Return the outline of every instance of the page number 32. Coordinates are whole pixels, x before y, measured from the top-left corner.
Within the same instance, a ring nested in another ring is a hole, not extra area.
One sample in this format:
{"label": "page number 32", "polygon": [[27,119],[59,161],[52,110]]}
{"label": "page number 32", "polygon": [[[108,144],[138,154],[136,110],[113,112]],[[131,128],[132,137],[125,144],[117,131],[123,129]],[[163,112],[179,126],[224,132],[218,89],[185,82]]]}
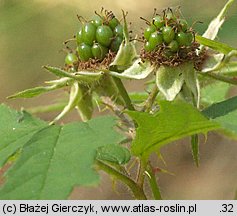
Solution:
{"label": "page number 32", "polygon": [[233,212],[233,204],[222,204],[222,208],[220,212]]}

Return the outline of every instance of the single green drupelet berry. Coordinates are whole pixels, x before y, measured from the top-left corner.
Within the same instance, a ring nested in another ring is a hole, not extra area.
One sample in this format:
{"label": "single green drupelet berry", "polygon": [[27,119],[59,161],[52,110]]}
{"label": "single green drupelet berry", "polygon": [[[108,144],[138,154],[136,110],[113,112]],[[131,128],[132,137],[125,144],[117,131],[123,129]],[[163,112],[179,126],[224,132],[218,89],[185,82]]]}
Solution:
{"label": "single green drupelet berry", "polygon": [[152,20],[152,24],[157,28],[159,29],[163,27],[165,23],[164,19],[160,16],[155,16]]}
{"label": "single green drupelet berry", "polygon": [[121,24],[117,25],[114,29],[114,35],[117,36],[123,37],[123,26]]}
{"label": "single green drupelet berry", "polygon": [[192,34],[190,33],[186,33],[181,31],[180,33],[179,31],[176,37],[177,43],[178,41],[179,46],[190,46],[192,44],[193,38]]}
{"label": "single green drupelet berry", "polygon": [[193,33],[189,32],[185,33],[187,34],[188,41],[188,45],[189,47],[192,43],[194,39]]}
{"label": "single green drupelet berry", "polygon": [[165,18],[167,22],[167,23],[171,24],[176,22],[177,20],[177,18],[174,13],[170,12],[168,12],[167,14],[166,12]]}
{"label": "single green drupelet berry", "polygon": [[163,37],[164,42],[168,44],[175,38],[175,32],[173,28],[169,26],[165,26],[167,27],[163,27],[162,31]]}
{"label": "single green drupelet berry", "polygon": [[96,26],[91,23],[87,23],[83,26],[82,31],[82,37],[83,41],[85,44],[90,45],[92,46],[96,38]]}
{"label": "single green drupelet berry", "polygon": [[78,62],[78,58],[76,54],[72,53],[68,53],[65,58],[65,64],[68,65],[73,65],[77,63]]}
{"label": "single green drupelet berry", "polygon": [[93,57],[100,60],[104,59],[104,58],[108,52],[108,48],[101,45],[97,43],[96,43],[92,46],[91,50],[92,50]]}
{"label": "single green drupelet berry", "polygon": [[106,25],[101,25],[103,26],[99,26],[96,31],[96,38],[97,42],[98,42],[102,45],[107,47],[111,44],[113,36],[113,32],[110,27]]}
{"label": "single green drupelet berry", "polygon": [[81,43],[77,48],[77,50],[79,57],[81,61],[87,61],[91,58],[93,58],[92,49],[92,47],[91,46],[86,44],[87,43]]}
{"label": "single green drupelet berry", "polygon": [[84,43],[83,42],[82,29],[80,29],[76,34],[76,39],[78,46],[80,43]]}
{"label": "single green drupelet berry", "polygon": [[153,48],[150,43],[147,41],[144,46],[145,51],[150,52],[154,50],[154,46]]}
{"label": "single green drupelet berry", "polygon": [[109,21],[109,25],[112,30],[114,30],[116,26],[120,24],[119,20],[115,17],[113,18]]}
{"label": "single green drupelet berry", "polygon": [[152,33],[148,41],[149,41],[150,46],[150,48],[151,46],[153,51],[157,46],[162,44],[163,42],[163,37],[161,33],[159,32],[156,32]]}
{"label": "single green drupelet berry", "polygon": [[144,38],[148,41],[152,33],[156,31],[156,26],[155,25],[151,25],[147,27],[144,33]]}
{"label": "single green drupelet berry", "polygon": [[92,24],[97,27],[102,25],[104,21],[102,17],[98,15],[94,15],[91,21]]}

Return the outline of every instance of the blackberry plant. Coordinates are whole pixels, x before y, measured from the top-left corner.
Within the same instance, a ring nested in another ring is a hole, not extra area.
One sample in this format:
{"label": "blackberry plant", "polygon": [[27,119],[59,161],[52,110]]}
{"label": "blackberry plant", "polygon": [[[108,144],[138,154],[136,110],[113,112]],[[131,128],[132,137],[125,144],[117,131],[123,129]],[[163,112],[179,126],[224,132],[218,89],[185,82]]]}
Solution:
{"label": "blackberry plant", "polygon": [[[135,199],[158,199],[167,198],[160,189],[158,176],[167,171],[150,160],[150,155],[156,153],[162,160],[161,151],[163,146],[186,137],[190,137],[192,153],[195,164],[199,167],[199,134],[206,134],[213,130],[233,138],[237,138],[236,112],[237,108],[237,97],[227,98],[226,94],[233,85],[237,85],[236,76],[236,62],[237,50],[226,44],[214,40],[223,23],[229,7],[233,4],[234,0],[229,0],[202,36],[198,35],[180,14],[179,10],[173,10],[169,8],[159,14],[155,13],[151,20],[146,20],[146,28],[142,36],[143,47],[138,53],[135,44],[136,39],[131,40],[124,10],[122,20],[118,19],[111,11],[102,10],[94,15],[92,19],[86,20],[79,16],[81,26],[74,39],[75,49],[68,47],[63,68],[44,66],[47,71],[56,75],[58,79],[45,82],[47,86],[41,86],[19,92],[8,98],[29,98],[58,89],[63,89],[69,92],[68,101],[62,105],[57,103],[44,107],[37,107],[33,109],[34,113],[54,110],[61,111],[51,122],[46,122],[34,117],[29,113],[32,109],[17,112],[2,104],[0,108],[1,119],[0,124],[0,167],[12,166],[4,175],[4,183],[0,189],[0,199],[66,199],[75,186],[91,186],[99,183],[98,170],[102,170],[109,174],[116,181],[120,181],[128,187]],[[152,78],[144,92],[129,93],[123,84],[122,79],[140,80],[148,77]],[[57,122],[75,107],[78,111],[82,121],[66,124]],[[98,107],[101,112],[105,109],[109,109],[114,115],[92,118],[93,111]],[[146,189],[145,184],[150,186],[150,193]],[[131,166],[136,173],[130,172]]]}

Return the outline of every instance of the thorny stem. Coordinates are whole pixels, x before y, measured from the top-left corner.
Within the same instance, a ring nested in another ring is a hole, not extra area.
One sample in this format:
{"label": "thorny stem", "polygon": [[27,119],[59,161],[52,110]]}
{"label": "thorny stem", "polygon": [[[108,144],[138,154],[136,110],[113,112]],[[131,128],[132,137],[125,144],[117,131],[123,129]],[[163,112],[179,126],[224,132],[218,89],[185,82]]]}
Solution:
{"label": "thorny stem", "polygon": [[126,108],[133,111],[135,110],[134,106],[133,106],[130,98],[122,82],[119,78],[115,77],[112,77],[120,93],[120,94],[122,97],[126,105]]}
{"label": "thorny stem", "polygon": [[121,173],[112,167],[98,160],[96,160],[96,165],[98,170],[102,170],[119,180],[121,181],[129,187],[133,193],[136,199],[141,200],[145,200],[147,199],[142,188],[138,186],[136,182],[135,182],[131,179],[125,175]]}
{"label": "thorny stem", "polygon": [[122,122],[129,128],[133,128],[134,126],[134,124],[127,118],[119,107],[112,101],[110,97],[106,97],[102,96],[101,99],[103,104],[105,104],[109,109],[113,111],[115,115],[119,117]]}
{"label": "thorny stem", "polygon": [[201,75],[210,77],[216,80],[222,81],[228,83],[235,85],[237,85],[237,78],[230,78],[226,76],[221,75],[209,72],[205,73],[200,73],[202,72],[198,73],[201,74]]}
{"label": "thorny stem", "polygon": [[154,173],[152,165],[149,162],[147,169],[146,174],[148,178],[148,180],[150,184],[151,189],[153,194],[154,199],[157,200],[162,200],[162,199],[159,187],[157,183],[157,181],[155,173]]}
{"label": "thorny stem", "polygon": [[149,112],[151,110],[152,106],[153,105],[157,95],[159,91],[159,90],[156,84],[153,86],[153,88],[148,97],[142,110],[142,111]]}

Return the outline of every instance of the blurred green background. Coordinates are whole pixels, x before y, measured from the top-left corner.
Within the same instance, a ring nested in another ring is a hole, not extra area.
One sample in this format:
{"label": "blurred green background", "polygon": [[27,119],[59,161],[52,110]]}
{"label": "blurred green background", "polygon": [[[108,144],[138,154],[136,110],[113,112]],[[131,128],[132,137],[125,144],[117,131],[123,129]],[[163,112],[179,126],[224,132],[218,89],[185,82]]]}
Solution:
{"label": "blurred green background", "polygon": [[[61,51],[64,47],[63,42],[67,39],[72,37],[79,28],[80,24],[76,16],[78,14],[88,18],[92,16],[95,10],[99,11],[103,7],[114,12],[120,18],[122,9],[129,12],[128,16],[128,20],[132,22],[133,32],[139,34],[144,26],[144,22],[139,17],[151,18],[154,7],[159,11],[167,7],[172,7],[181,6],[183,14],[190,24],[200,20],[204,24],[196,24],[195,29],[201,34],[207,27],[212,18],[217,15],[226,1],[222,0],[179,0],[152,0],[140,1],[132,0],[128,1],[122,0],[99,0],[95,1],[79,0],[0,0],[0,98],[1,102],[7,103],[14,108],[29,107],[46,104],[53,101],[61,96],[62,92],[60,91],[33,99],[22,99],[7,101],[6,97],[18,91],[28,88],[43,84],[43,81],[56,78],[42,69],[42,65],[63,66],[65,53]],[[236,143],[230,142],[213,134],[206,144],[201,146],[201,168],[196,168],[193,164],[188,143],[182,142],[177,143],[164,148],[163,152],[167,165],[166,169],[176,174],[173,176],[163,174],[160,176],[161,188],[165,198],[170,199],[232,199],[234,195],[234,191],[237,187],[236,179],[237,175],[237,158],[233,152],[237,152]],[[218,40],[229,43],[231,45],[237,47],[237,1],[232,7],[228,15],[225,23],[218,36]],[[73,199],[81,198],[106,199],[113,198],[117,199],[128,198],[126,194],[126,189],[120,189],[120,194],[112,195],[110,186],[108,187],[100,186],[95,194],[92,190],[82,189],[75,190],[71,197]],[[129,90],[142,90],[143,85],[133,85],[134,82],[129,83]],[[46,120],[52,119],[52,114],[42,115],[40,116]],[[110,182],[107,177],[103,177],[102,183]],[[67,120],[75,119],[73,115],[69,116]]]}

